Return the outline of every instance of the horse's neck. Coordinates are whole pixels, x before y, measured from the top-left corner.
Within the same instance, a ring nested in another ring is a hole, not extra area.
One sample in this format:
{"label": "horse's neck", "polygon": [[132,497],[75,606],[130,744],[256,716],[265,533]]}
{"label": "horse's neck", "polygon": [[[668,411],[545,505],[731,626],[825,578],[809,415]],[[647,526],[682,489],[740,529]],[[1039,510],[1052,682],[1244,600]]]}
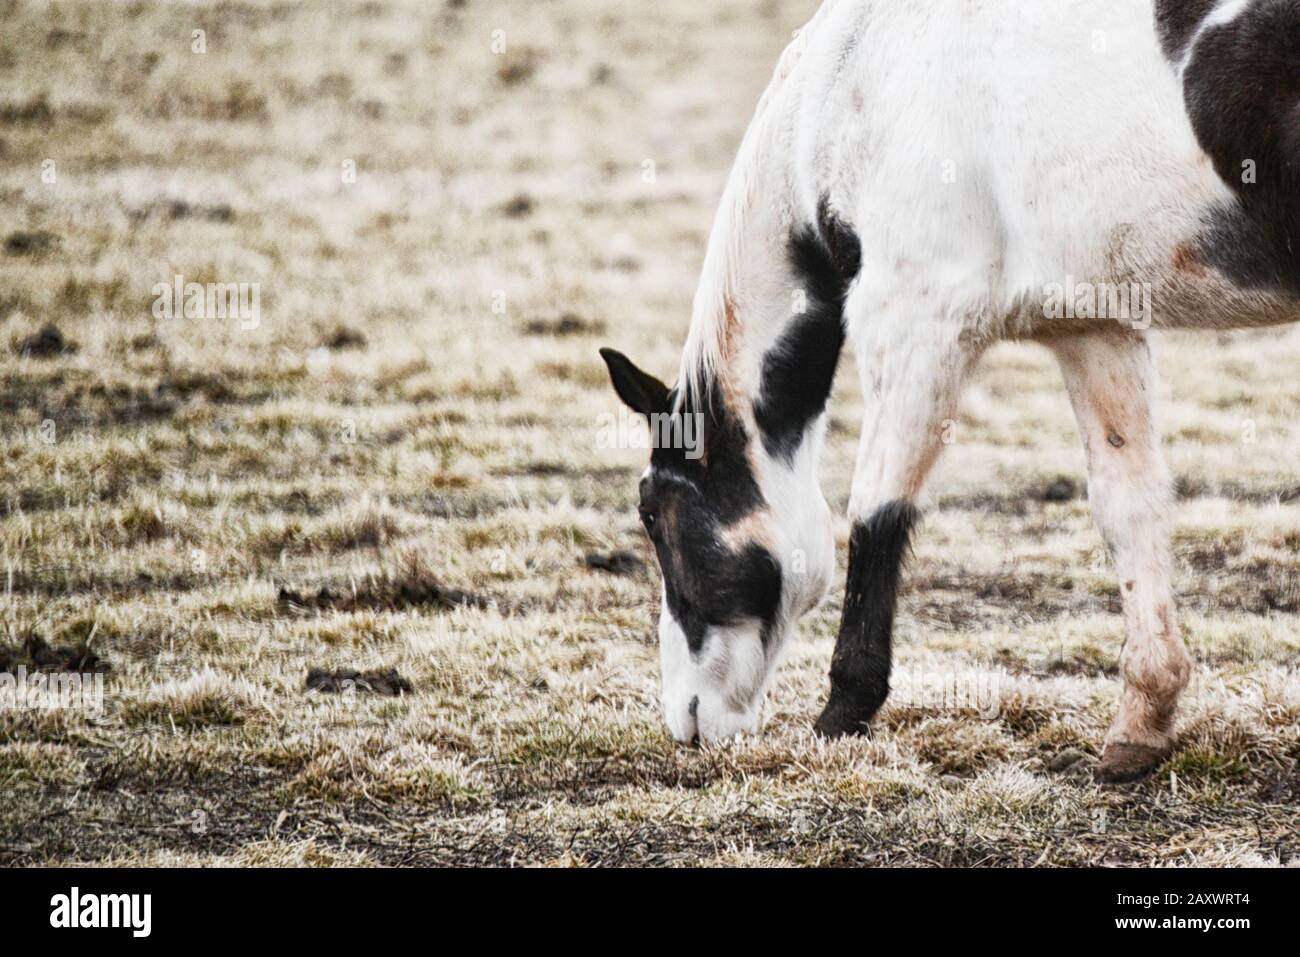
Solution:
{"label": "horse's neck", "polygon": [[[752,442],[750,459],[771,482],[790,482],[806,492],[808,482],[815,482],[823,415],[843,337],[839,287],[826,289],[824,268],[813,275],[802,274],[798,264],[808,265],[809,255],[826,255],[826,247],[817,225],[798,225],[804,218],[793,215],[790,191],[763,188],[742,217],[728,221],[720,216],[709,252],[723,251],[734,258],[707,264],[697,300],[697,315],[691,331],[696,341],[716,348],[707,375],[725,404],[742,422]],[[742,229],[739,237],[729,230]]]}
{"label": "horse's neck", "polygon": [[756,364],[792,311],[779,305],[793,298],[786,253],[794,202],[793,147],[781,138],[793,135],[783,122],[799,84],[798,68],[816,26],[832,3],[825,3],[785,49],[744,136],[715,218],[695,299],[691,325],[683,355],[681,380],[689,390],[704,383],[711,373],[726,378],[728,387],[751,400],[759,387]]}
{"label": "horse's neck", "polygon": [[761,389],[762,358],[797,313],[799,290],[788,259],[789,225],[792,219],[792,189],[787,171],[766,143],[747,143],[727,185],[712,229],[693,307],[692,321],[683,358],[683,380],[695,383],[697,375],[713,376],[727,397],[751,405]]}

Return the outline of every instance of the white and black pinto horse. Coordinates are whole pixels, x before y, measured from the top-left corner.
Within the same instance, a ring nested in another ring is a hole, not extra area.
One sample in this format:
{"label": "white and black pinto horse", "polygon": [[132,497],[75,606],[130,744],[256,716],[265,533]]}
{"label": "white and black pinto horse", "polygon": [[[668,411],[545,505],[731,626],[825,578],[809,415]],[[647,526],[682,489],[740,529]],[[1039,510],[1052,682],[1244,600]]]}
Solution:
{"label": "white and black pinto horse", "polygon": [[1090,501],[1120,580],[1127,635],[1120,659],[1124,688],[1097,774],[1104,781],[1134,780],[1156,768],[1171,752],[1176,702],[1192,667],[1175,619],[1168,544],[1172,497],[1153,412],[1156,385],[1146,325],[1129,317],[1051,318],[1044,291],[1072,282],[1149,289],[1152,329],[1257,327],[1300,319],[1300,112],[1300,0],[828,0],[785,51],[741,146],[708,246],[677,386],[672,390],[613,350],[602,350],[619,397],[640,414],[704,417],[703,456],[659,446],[640,483],[640,510],[664,575],[661,619],[662,705],[671,732],[682,741],[713,741],[758,728],[767,687],[798,622],[829,589],[835,562],[831,517],[815,476],[832,380],[846,338],[856,354],[866,406],[849,507],[852,527],[843,613],[818,732],[831,736],[862,732],[888,695],[896,588],[926,484],[971,368],[990,344],[1006,338],[1041,342],[1057,356],[1088,453]]}

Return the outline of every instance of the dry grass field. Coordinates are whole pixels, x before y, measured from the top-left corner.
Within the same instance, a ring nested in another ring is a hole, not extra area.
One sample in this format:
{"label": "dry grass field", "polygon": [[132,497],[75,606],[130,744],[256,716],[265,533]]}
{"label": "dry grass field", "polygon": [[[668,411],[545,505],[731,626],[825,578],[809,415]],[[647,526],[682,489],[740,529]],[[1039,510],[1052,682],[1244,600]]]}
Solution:
{"label": "dry grass field", "polygon": [[[596,349],[611,344],[665,377],[675,369],[708,228],[733,154],[778,53],[816,0],[666,0],[650,6],[593,0],[405,0],[182,3],[0,0],[0,666],[105,667],[103,707],[0,709],[0,863],[223,864],[874,865],[1293,864],[1300,860],[1300,329],[1160,340],[1164,428],[1181,499],[1175,541],[1184,633],[1198,665],[1181,712],[1180,752],[1148,783],[1104,790],[1090,776],[1118,695],[1119,597],[1085,501],[1082,449],[1051,357],[1026,345],[996,349],[968,394],[901,597],[896,666],[904,681],[994,688],[996,706],[980,713],[905,694],[885,707],[873,739],[820,743],[809,730],[824,698],[841,589],[807,622],[777,682],[763,736],[697,752],[674,746],[656,709],[658,576],[633,508],[645,451],[601,448],[600,417],[618,409]],[[154,285],[185,282],[259,284],[257,319],[156,316]],[[823,471],[828,500],[843,516],[861,400],[845,357]],[[399,672],[404,694],[391,676],[343,681],[343,693],[307,689],[309,670]],[[616,571],[587,567],[586,555],[629,550],[642,562]],[[838,520],[841,570],[848,525]]]}

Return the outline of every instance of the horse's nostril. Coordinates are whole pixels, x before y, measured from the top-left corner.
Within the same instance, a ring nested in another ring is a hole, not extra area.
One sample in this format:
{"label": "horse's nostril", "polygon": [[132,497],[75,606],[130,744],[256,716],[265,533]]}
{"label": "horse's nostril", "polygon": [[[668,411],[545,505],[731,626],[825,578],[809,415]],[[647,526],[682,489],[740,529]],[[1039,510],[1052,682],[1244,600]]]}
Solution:
{"label": "horse's nostril", "polygon": [[690,747],[695,748],[700,748],[700,737],[697,731],[692,737],[690,741]]}
{"label": "horse's nostril", "polygon": [[689,715],[693,718],[697,718],[698,714],[699,700],[699,696],[697,695],[692,697],[688,710]]}

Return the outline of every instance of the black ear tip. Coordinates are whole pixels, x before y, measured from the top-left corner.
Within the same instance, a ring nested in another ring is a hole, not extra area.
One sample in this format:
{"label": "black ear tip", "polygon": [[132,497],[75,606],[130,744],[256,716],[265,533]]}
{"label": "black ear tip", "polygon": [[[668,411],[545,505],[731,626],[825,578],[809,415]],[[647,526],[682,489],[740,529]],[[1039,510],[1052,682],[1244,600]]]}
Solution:
{"label": "black ear tip", "polygon": [[636,374],[638,370],[628,357],[618,350],[607,347],[599,348],[599,353],[604,362],[611,377],[615,378],[629,374]]}
{"label": "black ear tip", "polygon": [[602,348],[598,351],[606,363],[613,388],[625,404],[634,411],[647,416],[667,409],[669,389],[661,381],[640,369],[621,352],[608,348]]}

